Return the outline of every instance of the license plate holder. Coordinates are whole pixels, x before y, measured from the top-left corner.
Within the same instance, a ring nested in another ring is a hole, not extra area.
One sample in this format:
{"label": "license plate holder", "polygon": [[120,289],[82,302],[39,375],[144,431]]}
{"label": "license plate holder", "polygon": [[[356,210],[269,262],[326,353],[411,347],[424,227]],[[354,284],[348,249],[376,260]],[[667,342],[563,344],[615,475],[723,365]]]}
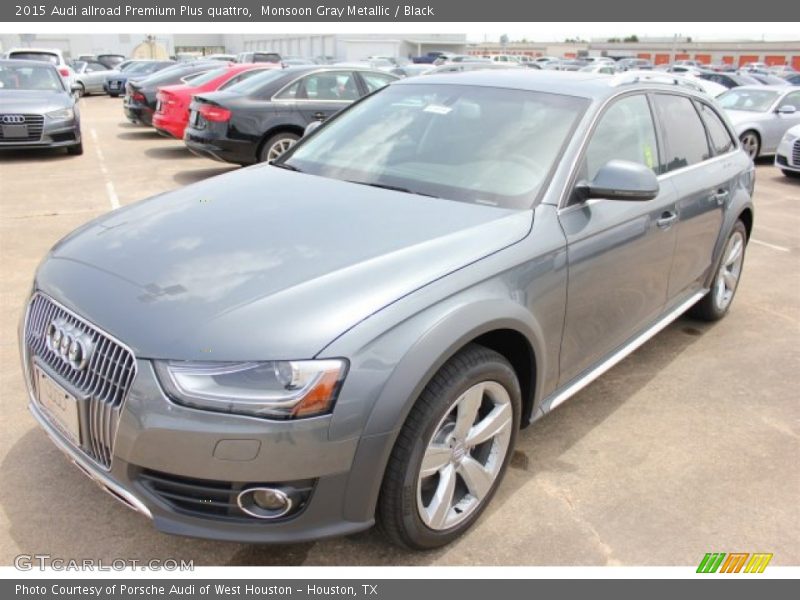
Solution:
{"label": "license plate holder", "polygon": [[15,124],[13,125],[2,125],[2,132],[5,139],[23,138],[27,138],[29,134],[27,125],[23,124]]}
{"label": "license plate holder", "polygon": [[38,366],[34,366],[36,385],[36,399],[39,405],[46,413],[50,420],[67,439],[76,446],[81,446],[81,428],[80,423],[79,400],[57,383]]}

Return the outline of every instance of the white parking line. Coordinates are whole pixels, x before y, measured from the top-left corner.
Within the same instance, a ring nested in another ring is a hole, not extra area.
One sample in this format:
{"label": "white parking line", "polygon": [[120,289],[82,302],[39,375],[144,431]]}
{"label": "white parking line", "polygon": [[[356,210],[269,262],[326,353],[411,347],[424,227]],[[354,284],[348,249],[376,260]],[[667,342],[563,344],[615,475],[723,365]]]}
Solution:
{"label": "white parking line", "polygon": [[776,245],[759,240],[751,238],[751,242],[756,244],[770,248],[777,251],[786,252],[791,252],[791,249],[781,246]]}
{"label": "white parking line", "polygon": [[91,128],[90,133],[93,140],[100,170],[105,180],[105,185],[107,194],[112,210],[118,209],[120,207],[120,203],[108,170],[106,166],[104,156],[101,148],[100,147],[98,137],[95,129]]}

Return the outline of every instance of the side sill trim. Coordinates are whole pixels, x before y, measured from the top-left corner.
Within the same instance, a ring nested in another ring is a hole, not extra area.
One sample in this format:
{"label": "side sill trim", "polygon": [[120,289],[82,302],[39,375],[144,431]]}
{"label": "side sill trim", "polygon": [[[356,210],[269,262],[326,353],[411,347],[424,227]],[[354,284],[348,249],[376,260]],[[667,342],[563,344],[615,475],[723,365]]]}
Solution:
{"label": "side sill trim", "polygon": [[557,391],[543,402],[535,417],[531,418],[531,422],[543,416],[570,398],[613,367],[664,329],[679,317],[706,294],[707,289],[694,294],[644,331],[614,352],[605,360],[584,374],[575,379],[565,387]]}

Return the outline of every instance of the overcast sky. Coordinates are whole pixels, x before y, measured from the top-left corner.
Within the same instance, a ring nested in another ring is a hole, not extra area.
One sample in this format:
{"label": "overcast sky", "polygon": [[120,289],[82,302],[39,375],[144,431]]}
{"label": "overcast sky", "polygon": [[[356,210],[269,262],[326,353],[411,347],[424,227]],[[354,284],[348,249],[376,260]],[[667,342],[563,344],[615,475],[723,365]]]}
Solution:
{"label": "overcast sky", "polygon": [[640,23],[604,23],[589,22],[583,23],[485,23],[477,27],[473,24],[465,24],[469,41],[498,41],[500,36],[505,33],[512,40],[527,39],[533,41],[562,41],[567,38],[579,37],[588,40],[594,38],[623,37],[634,34],[640,37],[670,37],[674,35],[689,36],[698,40],[727,40],[736,39],[759,40],[800,40],[800,26],[796,23],[657,23],[650,22]]}

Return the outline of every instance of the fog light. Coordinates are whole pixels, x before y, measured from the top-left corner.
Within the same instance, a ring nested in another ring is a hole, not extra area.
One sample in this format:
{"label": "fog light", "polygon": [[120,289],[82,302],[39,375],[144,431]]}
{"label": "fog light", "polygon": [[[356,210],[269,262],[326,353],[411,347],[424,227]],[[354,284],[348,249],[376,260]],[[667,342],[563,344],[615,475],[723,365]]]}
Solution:
{"label": "fog light", "polygon": [[292,508],[293,503],[291,499],[284,491],[274,488],[258,487],[260,488],[250,488],[241,492],[237,498],[237,502],[242,511],[254,517],[264,519],[273,519],[281,517],[287,514]]}

